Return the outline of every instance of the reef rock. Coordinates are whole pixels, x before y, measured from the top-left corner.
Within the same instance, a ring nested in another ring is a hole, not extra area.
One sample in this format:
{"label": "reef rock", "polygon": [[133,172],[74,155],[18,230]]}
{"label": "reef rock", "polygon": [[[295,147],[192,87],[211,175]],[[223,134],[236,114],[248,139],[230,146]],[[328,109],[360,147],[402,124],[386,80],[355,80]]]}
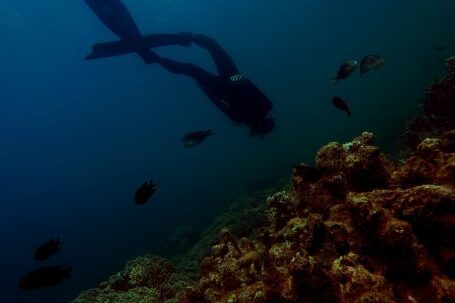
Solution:
{"label": "reef rock", "polygon": [[425,139],[416,148],[414,153],[400,165],[393,164],[373,143],[373,134],[365,133],[351,142],[344,144],[333,142],[321,148],[316,157],[316,168],[303,164],[294,167],[293,190],[276,193],[267,199],[267,221],[261,235],[255,239],[237,238],[226,228],[220,232],[219,243],[212,247],[212,252],[201,262],[201,277],[198,283],[187,290],[181,302],[189,303],[228,302],[246,303],[319,302],[455,302],[455,154],[451,154],[444,143],[445,138]]}
{"label": "reef rock", "polygon": [[[451,57],[446,60],[446,65],[449,71],[448,76],[431,84],[426,91],[427,95],[423,103],[422,110],[415,118],[408,123],[404,136],[405,142],[413,150],[425,137],[437,137],[446,132],[455,130],[455,57]],[[452,145],[453,143],[453,134],[452,136]]]}
{"label": "reef rock", "polygon": [[127,263],[124,270],[110,277],[109,281],[101,282],[96,289],[91,289],[80,294],[72,303],[149,303],[176,302],[179,294],[189,283],[180,276],[176,274],[173,266],[167,260],[154,256],[149,255],[140,257]]}

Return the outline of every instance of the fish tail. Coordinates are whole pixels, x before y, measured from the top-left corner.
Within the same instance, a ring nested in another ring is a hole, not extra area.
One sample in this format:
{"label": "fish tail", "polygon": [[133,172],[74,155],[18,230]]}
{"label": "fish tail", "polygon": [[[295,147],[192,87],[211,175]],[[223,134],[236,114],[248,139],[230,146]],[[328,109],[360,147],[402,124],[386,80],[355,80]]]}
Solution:
{"label": "fish tail", "polygon": [[350,109],[346,109],[346,112],[348,116],[352,116],[352,111],[351,113]]}

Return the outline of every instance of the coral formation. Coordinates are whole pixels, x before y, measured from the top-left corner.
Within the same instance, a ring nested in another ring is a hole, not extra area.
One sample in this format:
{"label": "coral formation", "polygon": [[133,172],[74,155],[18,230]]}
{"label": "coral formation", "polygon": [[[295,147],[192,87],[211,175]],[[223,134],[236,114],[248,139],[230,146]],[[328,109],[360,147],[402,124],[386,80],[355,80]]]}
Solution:
{"label": "coral formation", "polygon": [[[175,273],[173,266],[163,259],[147,256],[131,261],[122,272],[101,283],[98,288],[82,293],[73,303],[116,302],[246,303],[337,302],[429,302],[455,302],[455,57],[447,60],[451,75],[431,86],[421,114],[409,124],[406,134],[409,151],[407,158],[397,163],[390,160],[373,144],[373,134],[365,132],[347,144],[332,142],[321,148],[316,156],[316,167],[302,163],[294,167],[291,189],[284,188],[263,194],[235,203],[227,213],[219,218],[203,233],[200,241],[185,255],[175,259],[180,272],[191,273],[191,282]],[[194,273],[199,266],[199,275]]]}
{"label": "coral formation", "polygon": [[455,57],[451,57],[446,60],[446,65],[449,71],[449,75],[439,81],[436,81],[427,88],[427,96],[423,103],[422,112],[416,117],[408,123],[404,137],[406,144],[413,150],[424,138],[433,136],[436,137],[447,131],[455,129]]}
{"label": "coral formation", "polygon": [[194,279],[198,279],[199,268],[199,264],[210,252],[211,248],[216,242],[217,236],[223,228],[226,228],[234,234],[238,236],[247,236],[254,239],[258,236],[259,227],[263,226],[267,221],[265,211],[267,206],[263,201],[273,193],[288,186],[282,182],[279,182],[272,188],[258,192],[253,195],[241,197],[231,204],[228,210],[213,220],[213,221],[205,230],[202,234],[198,242],[188,251],[184,254],[176,257],[171,260],[175,263],[178,271]]}
{"label": "coral formation", "polygon": [[173,266],[167,260],[154,256],[147,255],[128,262],[124,270],[110,277],[108,281],[103,282],[95,289],[91,289],[82,293],[72,303],[79,303],[95,302],[106,303],[116,303],[120,302],[125,303],[160,303],[165,302],[169,303],[176,302],[179,295],[190,283],[180,275],[176,274]]}
{"label": "coral formation", "polygon": [[[82,293],[73,303],[104,302],[181,302],[187,303],[232,302],[243,303],[324,302],[455,302],[455,156],[451,147],[455,144],[453,136],[447,135],[422,141],[410,157],[398,165],[387,159],[373,143],[373,135],[365,132],[351,142],[344,144],[333,142],[321,148],[317,154],[315,167],[304,164],[295,165],[292,180],[293,188],[272,193],[261,206],[257,200],[249,202],[254,206],[247,213],[234,218],[244,219],[255,213],[266,215],[246,229],[230,216],[221,217],[206,236],[203,246],[210,246],[208,241],[215,231],[219,234],[217,243],[212,245],[210,252],[198,247],[184,259],[200,266],[199,282],[190,283],[176,274],[172,265],[163,259],[150,256],[141,257],[128,263],[125,270],[115,275],[95,289]],[[234,228],[235,232],[222,226]]]}
{"label": "coral formation", "polygon": [[268,222],[257,239],[237,238],[226,229],[221,230],[218,244],[213,246],[211,254],[201,262],[201,278],[198,284],[187,290],[183,302],[239,302],[412,302],[455,302],[454,262],[455,256],[455,156],[444,148],[443,139],[425,139],[418,145],[414,154],[401,165],[396,165],[387,159],[373,143],[372,133],[364,133],[347,144],[331,143],[321,148],[316,157],[316,168],[303,164],[295,166],[293,178],[293,192],[278,192],[269,198],[267,212]]}

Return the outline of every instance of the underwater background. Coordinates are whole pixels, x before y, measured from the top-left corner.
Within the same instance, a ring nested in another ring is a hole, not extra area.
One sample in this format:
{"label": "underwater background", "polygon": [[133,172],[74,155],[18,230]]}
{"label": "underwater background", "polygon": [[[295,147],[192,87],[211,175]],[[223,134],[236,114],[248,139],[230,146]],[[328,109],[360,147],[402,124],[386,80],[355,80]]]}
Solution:
{"label": "underwater background", "polygon": [[[233,124],[211,104],[191,79],[170,74],[158,66],[146,66],[136,54],[89,62],[82,60],[94,43],[116,39],[81,0],[2,0],[0,4],[0,88],[0,232],[2,243],[0,254],[0,302],[68,302],[82,290],[96,285],[98,281],[119,270],[128,259],[147,253],[169,256],[174,253],[168,242],[177,229],[187,228],[201,230],[237,197],[253,193],[289,177],[291,165],[303,161],[311,163],[316,150],[327,141],[348,139],[365,130],[374,132],[377,144],[393,154],[406,120],[414,114],[427,84],[444,73],[443,58],[454,53],[455,45],[455,2],[447,0],[390,1],[292,0],[285,3],[274,0],[227,1],[182,0],[176,1],[124,0],[143,33],[178,32],[189,31],[213,36],[232,56],[242,73],[252,79],[273,101],[277,128],[263,140],[250,137],[247,129]],[[57,287],[31,292],[23,292],[17,288],[17,282],[26,271],[39,265],[33,261],[33,252],[38,245],[52,237],[60,237],[64,243],[61,252],[44,264],[61,264],[73,267],[72,277]],[[358,74],[336,86],[329,82],[343,60],[358,59],[369,53],[378,53],[386,59],[384,67],[362,79]],[[215,70],[207,53],[196,48],[171,47],[157,50],[160,54],[194,63]],[[191,150],[184,150],[179,141],[185,132],[209,127],[217,133],[205,143]],[[158,191],[150,203],[140,207],[134,206],[133,195],[138,185],[151,178],[158,184]],[[332,107],[330,100],[334,94],[348,99],[354,116],[347,117]]]}

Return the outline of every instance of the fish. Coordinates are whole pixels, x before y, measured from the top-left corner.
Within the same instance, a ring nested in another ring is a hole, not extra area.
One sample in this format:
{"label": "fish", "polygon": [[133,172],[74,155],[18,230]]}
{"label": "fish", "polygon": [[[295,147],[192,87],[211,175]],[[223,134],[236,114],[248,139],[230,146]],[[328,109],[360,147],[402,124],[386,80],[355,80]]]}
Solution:
{"label": "fish", "polygon": [[150,200],[150,199],[156,191],[157,189],[156,190],[157,185],[151,180],[145,182],[136,190],[134,198],[135,202],[136,205],[140,205],[144,204]]}
{"label": "fish", "polygon": [[70,267],[66,267],[60,265],[56,266],[51,266],[43,267],[33,270],[29,272],[22,278],[18,284],[18,287],[24,290],[32,290],[50,287],[57,285],[69,278],[72,270]]}
{"label": "fish", "polygon": [[373,70],[376,70],[380,68],[385,62],[384,58],[379,55],[367,55],[361,60],[360,67],[360,72],[362,77],[367,73]]}
{"label": "fish", "polygon": [[344,80],[346,79],[354,73],[357,68],[358,64],[358,61],[354,60],[350,60],[343,63],[340,67],[337,73],[336,77],[335,77],[331,80],[336,82],[334,83],[337,84],[340,80]]}
{"label": "fish", "polygon": [[348,116],[351,116],[352,114],[346,102],[341,98],[337,96],[336,96],[332,98],[332,102],[334,106],[342,111],[346,112]]}
{"label": "fish", "polygon": [[55,254],[59,251],[59,246],[63,243],[58,238],[56,239],[52,239],[44,243],[36,249],[35,254],[35,260],[40,261],[48,259],[50,257]]}
{"label": "fish", "polygon": [[196,146],[202,143],[210,136],[214,135],[213,131],[209,129],[207,130],[202,130],[189,132],[185,134],[181,140],[183,147],[187,148],[191,148]]}
{"label": "fish", "polygon": [[442,45],[438,45],[434,47],[433,50],[439,52],[445,51],[446,49],[446,47]]}

